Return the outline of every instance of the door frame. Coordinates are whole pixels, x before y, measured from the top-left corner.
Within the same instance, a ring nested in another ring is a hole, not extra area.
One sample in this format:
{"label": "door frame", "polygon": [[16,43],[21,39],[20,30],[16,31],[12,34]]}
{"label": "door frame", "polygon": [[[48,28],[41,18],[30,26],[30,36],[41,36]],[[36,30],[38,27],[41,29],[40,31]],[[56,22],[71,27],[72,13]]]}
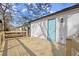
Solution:
{"label": "door frame", "polygon": [[49,21],[51,20],[55,20],[55,42],[56,40],[56,18],[50,18],[52,19],[48,19],[47,26],[48,30],[47,31],[47,38],[49,41],[49,36],[48,38],[49,34]]}

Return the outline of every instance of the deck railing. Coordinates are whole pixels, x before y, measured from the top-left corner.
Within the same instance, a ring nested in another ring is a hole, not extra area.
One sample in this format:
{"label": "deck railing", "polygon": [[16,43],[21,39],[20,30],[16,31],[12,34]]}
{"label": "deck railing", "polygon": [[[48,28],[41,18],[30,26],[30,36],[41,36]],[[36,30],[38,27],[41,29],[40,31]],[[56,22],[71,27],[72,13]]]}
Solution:
{"label": "deck railing", "polygon": [[5,31],[5,38],[9,38],[18,37],[28,36],[27,35],[26,31]]}
{"label": "deck railing", "polygon": [[4,31],[1,31],[0,34],[0,50],[3,46],[5,41],[4,42],[5,37],[3,36],[5,36]]}
{"label": "deck railing", "polygon": [[77,41],[75,41],[79,39],[73,40],[75,39],[70,38],[67,38],[66,43],[66,56],[79,56],[79,42]]}

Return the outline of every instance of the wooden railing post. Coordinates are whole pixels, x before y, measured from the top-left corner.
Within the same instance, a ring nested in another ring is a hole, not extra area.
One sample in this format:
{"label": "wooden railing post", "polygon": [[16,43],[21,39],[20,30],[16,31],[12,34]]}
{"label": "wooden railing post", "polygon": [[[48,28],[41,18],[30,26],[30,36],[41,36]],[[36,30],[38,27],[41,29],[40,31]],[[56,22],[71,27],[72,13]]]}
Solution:
{"label": "wooden railing post", "polygon": [[72,45],[73,47],[72,43],[73,43],[71,38],[67,38],[66,41],[66,56],[72,56]]}
{"label": "wooden railing post", "polygon": [[0,47],[2,44],[4,39],[3,38],[3,32],[0,32]]}
{"label": "wooden railing post", "polygon": [[1,32],[0,35],[0,48],[2,48],[5,42],[4,32]]}
{"label": "wooden railing post", "polygon": [[0,31],[0,47],[1,45],[1,35],[2,33]]}

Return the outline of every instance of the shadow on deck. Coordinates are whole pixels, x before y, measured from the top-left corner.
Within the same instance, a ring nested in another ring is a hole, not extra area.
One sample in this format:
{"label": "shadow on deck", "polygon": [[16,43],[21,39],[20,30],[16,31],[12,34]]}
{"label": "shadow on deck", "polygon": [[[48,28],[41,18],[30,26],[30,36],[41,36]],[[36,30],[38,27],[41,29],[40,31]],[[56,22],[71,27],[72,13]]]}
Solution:
{"label": "shadow on deck", "polygon": [[[8,39],[4,41],[6,42],[5,43],[3,52],[2,56],[7,56],[8,55],[8,51],[9,49],[13,49],[13,48],[18,46],[21,45],[22,47],[22,49],[23,47],[25,51],[31,56],[37,56],[25,45],[23,45],[25,44],[18,39],[16,39],[19,43],[19,44],[12,46],[9,48],[8,47],[8,43],[11,43],[7,41],[9,41],[9,39]],[[15,40],[14,38],[13,40]]]}
{"label": "shadow on deck", "polygon": [[8,40],[5,40],[5,44],[2,56],[7,56],[7,52],[8,46]]}
{"label": "shadow on deck", "polygon": [[28,53],[30,56],[36,56],[28,47],[23,44],[25,43],[22,43],[18,38],[17,40],[23,47]]}

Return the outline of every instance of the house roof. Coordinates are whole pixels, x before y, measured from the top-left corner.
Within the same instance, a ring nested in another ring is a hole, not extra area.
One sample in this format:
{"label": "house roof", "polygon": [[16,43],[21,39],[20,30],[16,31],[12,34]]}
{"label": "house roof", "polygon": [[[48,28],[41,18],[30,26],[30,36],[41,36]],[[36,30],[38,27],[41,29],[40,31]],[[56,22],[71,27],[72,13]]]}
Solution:
{"label": "house roof", "polygon": [[61,10],[48,15],[44,16],[34,20],[30,21],[30,23],[41,19],[49,16],[53,15],[64,12],[70,10],[77,8],[79,8],[79,4],[76,4],[76,5],[66,8]]}

